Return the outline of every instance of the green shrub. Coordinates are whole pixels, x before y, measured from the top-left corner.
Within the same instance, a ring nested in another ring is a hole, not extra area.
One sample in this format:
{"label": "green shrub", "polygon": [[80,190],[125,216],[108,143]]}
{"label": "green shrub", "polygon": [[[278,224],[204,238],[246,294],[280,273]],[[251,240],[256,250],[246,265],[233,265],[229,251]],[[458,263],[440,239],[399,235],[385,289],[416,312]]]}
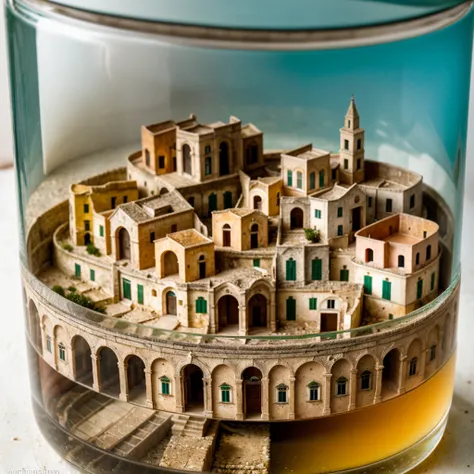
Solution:
{"label": "green shrub", "polygon": [[305,228],[304,231],[306,239],[314,243],[318,243],[320,240],[320,231],[317,229],[309,228]]}
{"label": "green shrub", "polygon": [[66,242],[63,242],[61,245],[62,248],[67,251],[72,252],[73,250],[73,246]]}
{"label": "green shrub", "polygon": [[98,257],[101,255],[100,250],[91,243],[90,242],[87,246],[87,252],[91,255],[97,256]]}
{"label": "green shrub", "polygon": [[60,295],[64,297],[65,295],[65,291],[63,287],[59,285],[54,285],[52,288],[53,291]]}
{"label": "green shrub", "polygon": [[73,293],[77,291],[76,287],[72,286],[69,286],[67,289],[68,291]]}

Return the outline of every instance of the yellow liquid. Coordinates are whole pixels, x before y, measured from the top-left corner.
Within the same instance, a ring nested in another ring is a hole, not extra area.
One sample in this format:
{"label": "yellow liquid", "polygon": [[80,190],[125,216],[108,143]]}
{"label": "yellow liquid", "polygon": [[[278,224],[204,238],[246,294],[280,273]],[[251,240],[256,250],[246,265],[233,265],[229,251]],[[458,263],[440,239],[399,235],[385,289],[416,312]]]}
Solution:
{"label": "yellow liquid", "polygon": [[307,422],[279,424],[272,436],[272,472],[306,474],[324,473],[362,466],[379,461],[405,450],[419,441],[433,430],[450,408],[453,393],[455,362],[454,354],[438,372],[419,387],[389,401],[349,413]]}

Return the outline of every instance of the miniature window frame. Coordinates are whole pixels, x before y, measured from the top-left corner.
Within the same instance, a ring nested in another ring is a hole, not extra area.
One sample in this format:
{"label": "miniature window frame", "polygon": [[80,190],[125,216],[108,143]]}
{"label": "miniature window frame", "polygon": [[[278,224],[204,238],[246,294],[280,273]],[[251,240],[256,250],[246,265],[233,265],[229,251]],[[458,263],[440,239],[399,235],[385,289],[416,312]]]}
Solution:
{"label": "miniature window frame", "polygon": [[347,378],[342,376],[343,377],[339,377],[336,381],[336,396],[340,396],[340,397],[349,395],[348,394],[347,386],[348,384],[348,380]]}
{"label": "miniature window frame", "polygon": [[416,357],[414,357],[410,359],[409,364],[409,376],[415,376],[417,375],[418,363],[418,358]]}
{"label": "miniature window frame", "polygon": [[276,403],[281,404],[288,404],[289,402],[289,396],[288,392],[289,390],[288,386],[282,383],[276,386]]}
{"label": "miniature window frame", "polygon": [[100,237],[104,237],[104,227],[103,225],[99,225],[99,235]]}
{"label": "miniature window frame", "polygon": [[343,225],[338,225],[337,230],[337,236],[343,236]]}
{"label": "miniature window frame", "polygon": [[360,390],[363,391],[368,391],[372,390],[372,372],[368,370],[364,370],[360,376]]}
{"label": "miniature window frame", "polygon": [[87,203],[85,203],[83,207],[83,210],[85,214],[88,214],[89,212],[89,204]]}
{"label": "miniature window frame", "polygon": [[163,395],[168,396],[172,395],[171,386],[171,379],[165,375],[160,377],[160,394]]}
{"label": "miniature window frame", "polygon": [[343,206],[342,208],[341,206],[337,208],[337,216],[338,218],[343,217]]}
{"label": "miniature window frame", "polygon": [[321,210],[317,209],[316,208],[314,213],[315,217],[316,218],[321,219],[322,214]]}
{"label": "miniature window frame", "polygon": [[312,402],[316,402],[321,400],[321,388],[320,384],[314,381],[312,381],[307,385],[308,393],[308,400],[306,401]]}
{"label": "miniature window frame", "polygon": [[207,314],[207,300],[203,297],[201,296],[196,299],[196,308],[195,312],[198,314]]}
{"label": "miniature window frame", "polygon": [[232,403],[232,387],[228,384],[225,382],[220,385],[219,390],[220,388],[220,394],[219,399],[220,403],[226,403],[224,404]]}
{"label": "miniature window frame", "polygon": [[309,310],[317,310],[317,298],[313,297],[310,297],[309,300]]}
{"label": "miniature window frame", "polygon": [[335,299],[327,299],[327,309],[335,309]]}
{"label": "miniature window frame", "polygon": [[437,355],[437,346],[438,345],[434,344],[432,345],[431,345],[429,350],[430,354],[429,357],[429,361],[431,362],[435,360]]}
{"label": "miniature window frame", "polygon": [[52,353],[52,340],[50,336],[48,334],[46,337],[46,347],[48,352],[51,353]]}
{"label": "miniature window frame", "polygon": [[297,189],[303,189],[303,173],[300,171],[298,171],[297,174]]}
{"label": "miniature window frame", "polygon": [[64,344],[63,343],[59,343],[58,346],[58,352],[59,358],[62,362],[66,362],[66,349]]}

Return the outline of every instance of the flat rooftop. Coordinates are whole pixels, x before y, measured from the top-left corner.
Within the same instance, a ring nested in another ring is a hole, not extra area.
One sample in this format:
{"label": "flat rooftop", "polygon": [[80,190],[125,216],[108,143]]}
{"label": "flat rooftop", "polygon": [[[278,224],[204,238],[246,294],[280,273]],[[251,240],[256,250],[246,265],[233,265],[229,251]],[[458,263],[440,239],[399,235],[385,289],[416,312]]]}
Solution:
{"label": "flat rooftop", "polygon": [[316,148],[312,148],[312,149],[301,153],[294,156],[294,157],[302,159],[307,160],[315,159],[320,157],[329,155],[330,153],[331,152],[325,150]]}
{"label": "flat rooftop", "polygon": [[328,201],[340,199],[342,197],[348,192],[350,188],[348,188],[335,184],[333,188],[315,197],[326,200],[328,200]]}
{"label": "flat rooftop", "polygon": [[383,239],[385,242],[396,243],[412,245],[421,242],[423,239],[415,236],[402,233],[394,233]]}
{"label": "flat rooftop", "polygon": [[195,229],[189,229],[173,233],[166,236],[179,244],[184,247],[192,247],[198,245],[207,244],[213,241],[206,237]]}

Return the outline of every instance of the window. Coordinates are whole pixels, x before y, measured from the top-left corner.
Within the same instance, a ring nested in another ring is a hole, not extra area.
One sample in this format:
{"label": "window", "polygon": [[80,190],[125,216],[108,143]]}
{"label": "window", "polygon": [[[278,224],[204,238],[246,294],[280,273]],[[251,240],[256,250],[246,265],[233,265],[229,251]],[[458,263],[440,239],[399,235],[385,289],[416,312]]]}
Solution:
{"label": "window", "polygon": [[349,270],[346,268],[344,268],[340,270],[340,281],[344,281],[348,282],[349,280]]}
{"label": "window", "polygon": [[277,386],[277,403],[287,403],[288,401],[288,387],[286,386],[287,385],[281,384]]}
{"label": "window", "polygon": [[195,204],[195,200],[194,196],[192,196],[188,198],[188,202],[193,208]]}
{"label": "window", "polygon": [[148,149],[145,149],[145,152],[146,164],[149,168],[150,165],[150,153]]}
{"label": "window", "polygon": [[199,266],[199,278],[201,279],[206,278],[207,274],[206,269],[206,265],[205,256],[203,255],[202,254],[199,258],[198,264]]}
{"label": "window", "polygon": [[417,357],[413,357],[410,361],[409,364],[409,376],[413,376],[416,375],[417,371]]}
{"label": "window", "polygon": [[410,197],[410,209],[413,209],[415,206],[415,196],[413,193]]}
{"label": "window", "polygon": [[343,234],[343,225],[338,225],[337,230],[337,234],[338,236],[342,236]]}
{"label": "window", "polygon": [[205,158],[205,175],[210,175],[212,172],[212,158],[209,156]]}
{"label": "window", "polygon": [[154,289],[151,290],[151,295],[152,297],[156,297],[157,295],[157,291]]}
{"label": "window", "polygon": [[416,260],[416,265],[419,265],[420,261],[420,253],[418,253],[420,252],[416,253],[416,257],[415,262]]}
{"label": "window", "polygon": [[298,189],[302,189],[303,187],[303,174],[301,172],[297,172],[297,187]]}
{"label": "window", "polygon": [[365,252],[365,259],[366,263],[371,262],[374,260],[374,254],[373,249],[369,248],[367,248]]}
{"label": "window", "polygon": [[337,210],[337,217],[343,217],[343,207],[338,207]]}
{"label": "window", "polygon": [[52,341],[50,336],[47,336],[46,339],[46,343],[47,351],[51,353],[52,353]]}
{"label": "window", "polygon": [[165,167],[165,157],[163,156],[159,156],[158,161],[159,167],[160,169],[164,169]]}
{"label": "window", "polygon": [[358,158],[356,164],[356,165],[357,168],[355,169],[360,170],[361,168],[361,160],[362,159]]}
{"label": "window", "polygon": [[223,383],[220,387],[220,399],[221,403],[230,403],[231,401],[231,387],[227,383]]}
{"label": "window", "polygon": [[388,198],[387,200],[386,198],[386,212],[392,212],[392,199]]}
{"label": "window", "polygon": [[335,168],[333,169],[332,169],[331,173],[331,177],[334,182],[337,178],[337,169]]}
{"label": "window", "polygon": [[95,271],[94,269],[90,269],[90,279],[91,281],[95,281]]}
{"label": "window", "polygon": [[431,275],[430,284],[430,289],[432,292],[435,288],[435,274],[434,271]]}
{"label": "window", "polygon": [[370,295],[372,295],[372,276],[368,275],[364,275],[364,290],[365,294]]}
{"label": "window", "polygon": [[349,121],[346,123],[348,123],[347,127],[350,128],[351,126],[351,120],[347,120]]}
{"label": "window", "polygon": [[362,141],[363,140],[359,139],[357,141],[357,150],[361,150],[362,146]]}
{"label": "window", "polygon": [[85,220],[84,222],[84,226],[86,231],[90,231],[90,222],[89,220]]}
{"label": "window", "polygon": [[139,284],[137,284],[137,300],[139,304],[144,304],[144,289],[143,285]]}
{"label": "window", "polygon": [[207,300],[206,300],[202,297],[198,297],[196,301],[196,313],[200,313],[203,314],[207,313]]}
{"label": "window", "polygon": [[312,297],[310,298],[309,299],[309,309],[312,310],[316,310],[317,308],[317,298]]}
{"label": "window", "polygon": [[431,245],[428,245],[426,249],[426,260],[428,261],[431,257],[431,249],[432,249]]}
{"label": "window", "polygon": [[104,237],[104,227],[105,226],[101,225],[99,227],[99,233],[100,237]]}
{"label": "window", "polygon": [[286,303],[286,320],[291,321],[297,320],[296,319],[296,300],[292,297],[288,297]]}
{"label": "window", "polygon": [[288,170],[287,175],[287,184],[288,186],[292,186],[292,171],[290,170]]}
{"label": "window", "polygon": [[384,280],[382,283],[382,298],[387,300],[390,301],[391,299],[391,282],[387,280]]}
{"label": "window", "polygon": [[318,280],[322,280],[322,259],[317,258],[312,260],[312,279],[313,281]]}
{"label": "window", "polygon": [[315,209],[315,218],[321,219],[321,210],[317,209]]}
{"label": "window", "polygon": [[160,378],[161,386],[161,394],[164,395],[170,395],[171,393],[171,381],[167,376],[163,376]]}
{"label": "window", "polygon": [[361,375],[361,382],[360,387],[361,385],[361,390],[371,390],[372,386],[372,374],[370,371],[366,370]]}
{"label": "window", "polygon": [[66,354],[65,347],[63,343],[59,343],[58,347],[59,351],[59,357],[61,361],[66,361]]}
{"label": "window", "polygon": [[153,231],[151,232],[150,233],[150,243],[153,243],[155,240],[155,232]]}
{"label": "window", "polygon": [[277,199],[276,197],[277,201],[277,206],[280,206],[280,192],[277,193]]}
{"label": "window", "polygon": [[426,238],[427,236],[427,231],[423,231],[423,238]]}
{"label": "window", "polygon": [[309,401],[316,401],[320,400],[320,385],[316,382],[313,381],[308,384],[308,397]]}
{"label": "window", "polygon": [[81,267],[80,265],[76,263],[75,266],[75,278],[78,279],[81,277]]}
{"label": "window", "polygon": [[127,203],[128,201],[128,196],[124,195],[123,198],[123,203]]}
{"label": "window", "polygon": [[430,353],[429,360],[432,361],[436,359],[436,351],[437,347],[436,345],[432,345],[430,348]]}
{"label": "window", "polygon": [[338,396],[342,396],[347,395],[347,380],[345,377],[341,377],[337,379],[336,386],[336,395]]}
{"label": "window", "polygon": [[421,299],[423,294],[423,280],[421,279],[420,278],[417,282],[417,299]]}
{"label": "window", "polygon": [[177,232],[177,224],[172,224],[171,227],[170,232],[173,233]]}
{"label": "window", "polygon": [[372,207],[372,198],[370,195],[368,198],[368,207]]}
{"label": "window", "polygon": [[315,174],[316,173],[312,172],[309,177],[310,179],[310,183],[309,187],[310,189],[314,189],[315,187]]}
{"label": "window", "polygon": [[211,151],[211,147],[210,145],[206,145],[205,148],[205,154],[209,154]]}
{"label": "window", "polygon": [[344,142],[344,150],[349,150],[349,140],[345,139]]}
{"label": "window", "polygon": [[89,213],[89,204],[84,204],[84,212],[85,214]]}
{"label": "window", "polygon": [[403,255],[399,255],[398,258],[398,267],[400,268],[404,268],[405,266],[405,257]]}
{"label": "window", "polygon": [[296,261],[292,258],[291,258],[286,261],[286,280],[289,281],[296,281]]}
{"label": "window", "polygon": [[349,167],[349,163],[348,159],[344,159],[344,168],[346,171]]}
{"label": "window", "polygon": [[111,197],[111,207],[113,210],[116,206],[116,197]]}
{"label": "window", "polygon": [[325,172],[324,170],[320,170],[319,175],[319,186],[320,188],[324,188],[325,184]]}
{"label": "window", "polygon": [[253,259],[253,267],[260,267],[260,259],[256,258],[257,259]]}
{"label": "window", "polygon": [[335,300],[333,299],[328,299],[327,302],[327,308],[330,309],[335,309]]}
{"label": "window", "polygon": [[394,317],[393,314],[390,313],[388,317],[389,320],[393,320]]}

